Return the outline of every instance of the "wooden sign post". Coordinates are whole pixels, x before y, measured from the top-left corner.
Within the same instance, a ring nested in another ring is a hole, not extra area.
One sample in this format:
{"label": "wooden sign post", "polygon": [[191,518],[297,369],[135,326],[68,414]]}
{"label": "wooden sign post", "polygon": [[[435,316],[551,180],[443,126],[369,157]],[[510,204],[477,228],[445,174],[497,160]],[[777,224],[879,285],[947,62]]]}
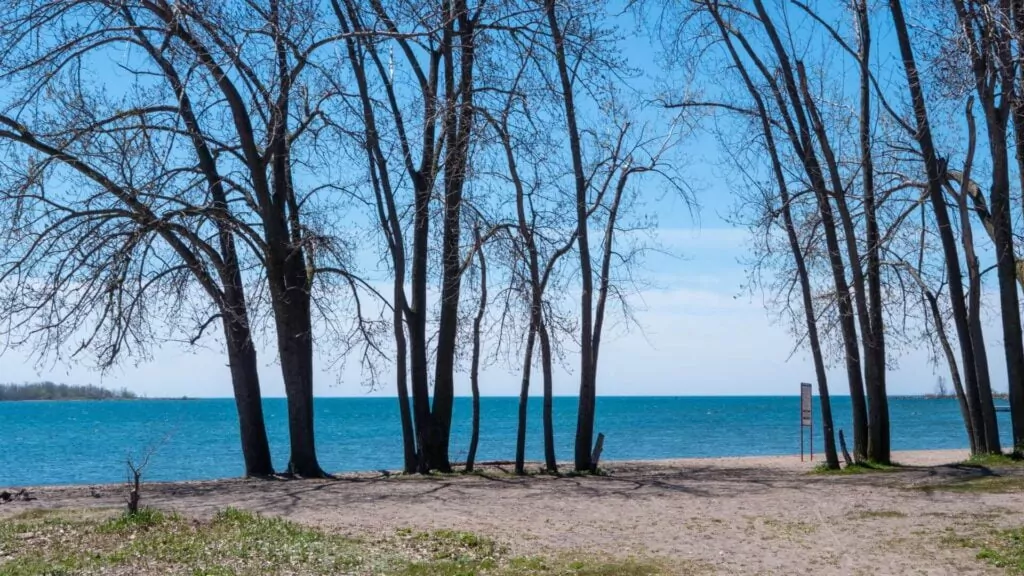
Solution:
{"label": "wooden sign post", "polygon": [[801,461],[804,461],[804,427],[809,428],[810,461],[813,461],[813,424],[812,397],[812,385],[809,383],[801,383],[801,395],[800,438]]}

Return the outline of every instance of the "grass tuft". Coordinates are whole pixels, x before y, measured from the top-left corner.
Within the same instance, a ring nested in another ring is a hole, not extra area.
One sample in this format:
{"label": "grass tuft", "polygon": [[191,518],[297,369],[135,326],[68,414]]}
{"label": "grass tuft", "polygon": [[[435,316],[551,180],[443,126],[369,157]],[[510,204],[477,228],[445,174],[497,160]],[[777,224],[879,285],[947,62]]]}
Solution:
{"label": "grass tuft", "polygon": [[1024,465],[1024,456],[1017,452],[1007,454],[979,454],[973,455],[967,460],[961,463],[962,466],[985,468],[995,468],[1018,467]]}
{"label": "grass tuft", "polygon": [[152,508],[141,508],[137,513],[133,514],[125,513],[109,520],[105,522],[98,527],[99,531],[107,533],[119,533],[134,529],[145,529],[157,527],[164,523],[167,518],[162,512]]}
{"label": "grass tuft", "polygon": [[977,550],[977,558],[1006,571],[1011,574],[1024,574],[1024,527],[1010,530],[998,530],[990,528],[986,533],[973,536],[964,536],[952,532],[943,539],[944,543]]}
{"label": "grass tuft", "polygon": [[901,465],[897,463],[884,464],[868,461],[863,461],[837,469],[830,469],[823,463],[818,465],[812,470],[811,474],[832,475],[847,475],[877,473],[892,472],[901,470]]}
{"label": "grass tuft", "polygon": [[978,553],[977,557],[997,567],[1006,569],[1015,574],[1024,574],[1024,528],[998,532]]}

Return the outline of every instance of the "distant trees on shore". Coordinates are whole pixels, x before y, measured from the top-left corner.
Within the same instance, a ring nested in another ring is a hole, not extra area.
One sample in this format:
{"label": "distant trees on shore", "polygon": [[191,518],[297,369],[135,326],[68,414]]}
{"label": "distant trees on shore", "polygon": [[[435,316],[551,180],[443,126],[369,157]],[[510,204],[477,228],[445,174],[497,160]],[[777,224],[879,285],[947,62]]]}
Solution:
{"label": "distant trees on shore", "polygon": [[0,401],[58,400],[126,400],[139,398],[136,394],[124,388],[116,391],[101,387],[90,385],[80,386],[49,382],[41,382],[37,383],[13,384],[0,384]]}

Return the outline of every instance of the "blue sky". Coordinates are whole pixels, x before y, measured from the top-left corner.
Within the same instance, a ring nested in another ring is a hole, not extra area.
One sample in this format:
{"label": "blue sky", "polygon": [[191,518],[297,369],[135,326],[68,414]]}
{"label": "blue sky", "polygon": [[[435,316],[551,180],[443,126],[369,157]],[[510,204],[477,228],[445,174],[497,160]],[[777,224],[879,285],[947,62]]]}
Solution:
{"label": "blue sky", "polygon": [[[726,219],[735,201],[721,175],[722,163],[714,139],[704,135],[690,139],[685,147],[686,165],[683,171],[691,181],[701,210],[695,215],[680,199],[667,198],[647,208],[658,214],[658,238],[663,247],[680,257],[654,256],[647,263],[646,274],[653,286],[635,295],[638,329],[627,330],[611,325],[602,349],[598,393],[606,395],[762,395],[797,394],[800,381],[813,381],[813,366],[804,350],[793,351],[793,339],[784,326],[777,324],[758,295],[742,289],[747,279],[741,261],[747,252],[748,231],[730,226]],[[0,381],[20,382],[44,379],[78,384],[93,383],[116,388],[123,387],[151,396],[225,397],[231,394],[230,382],[219,342],[211,340],[198,349],[170,343],[155,351],[152,358],[136,364],[130,361],[102,375],[83,365],[39,364],[24,351],[10,349],[0,356]],[[892,395],[932,392],[937,374],[945,374],[945,366],[933,367],[925,350],[908,350],[895,360],[888,384]],[[339,369],[322,360],[314,389],[318,396],[393,396],[387,376],[381,390],[371,390],[364,386],[357,365]],[[517,395],[519,386],[518,368],[499,364],[486,368],[482,381],[482,392],[487,395]],[[272,347],[264,346],[260,356],[262,385],[266,396],[283,396],[283,387]],[[988,339],[996,388],[1005,390],[1005,372],[1002,368],[998,324],[989,320]],[[655,46],[641,35],[632,35],[624,51],[635,63],[652,64]],[[563,395],[575,394],[577,385],[570,353],[568,366],[556,371],[555,393]],[[833,391],[841,394],[846,384],[840,369],[829,372]],[[464,373],[457,377],[457,394],[469,394],[468,379]],[[647,78],[637,82],[637,87],[653,85],[650,69]]]}

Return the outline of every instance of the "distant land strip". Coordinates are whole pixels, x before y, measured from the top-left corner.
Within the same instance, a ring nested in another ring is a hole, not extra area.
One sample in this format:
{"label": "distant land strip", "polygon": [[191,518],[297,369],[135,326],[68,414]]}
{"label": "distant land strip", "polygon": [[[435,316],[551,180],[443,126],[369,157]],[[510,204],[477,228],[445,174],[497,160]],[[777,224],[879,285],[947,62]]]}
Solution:
{"label": "distant land strip", "polygon": [[40,382],[38,383],[10,384],[0,384],[0,401],[77,400],[131,400],[139,398],[136,394],[123,388],[116,391],[92,385],[79,386],[49,382]]}

